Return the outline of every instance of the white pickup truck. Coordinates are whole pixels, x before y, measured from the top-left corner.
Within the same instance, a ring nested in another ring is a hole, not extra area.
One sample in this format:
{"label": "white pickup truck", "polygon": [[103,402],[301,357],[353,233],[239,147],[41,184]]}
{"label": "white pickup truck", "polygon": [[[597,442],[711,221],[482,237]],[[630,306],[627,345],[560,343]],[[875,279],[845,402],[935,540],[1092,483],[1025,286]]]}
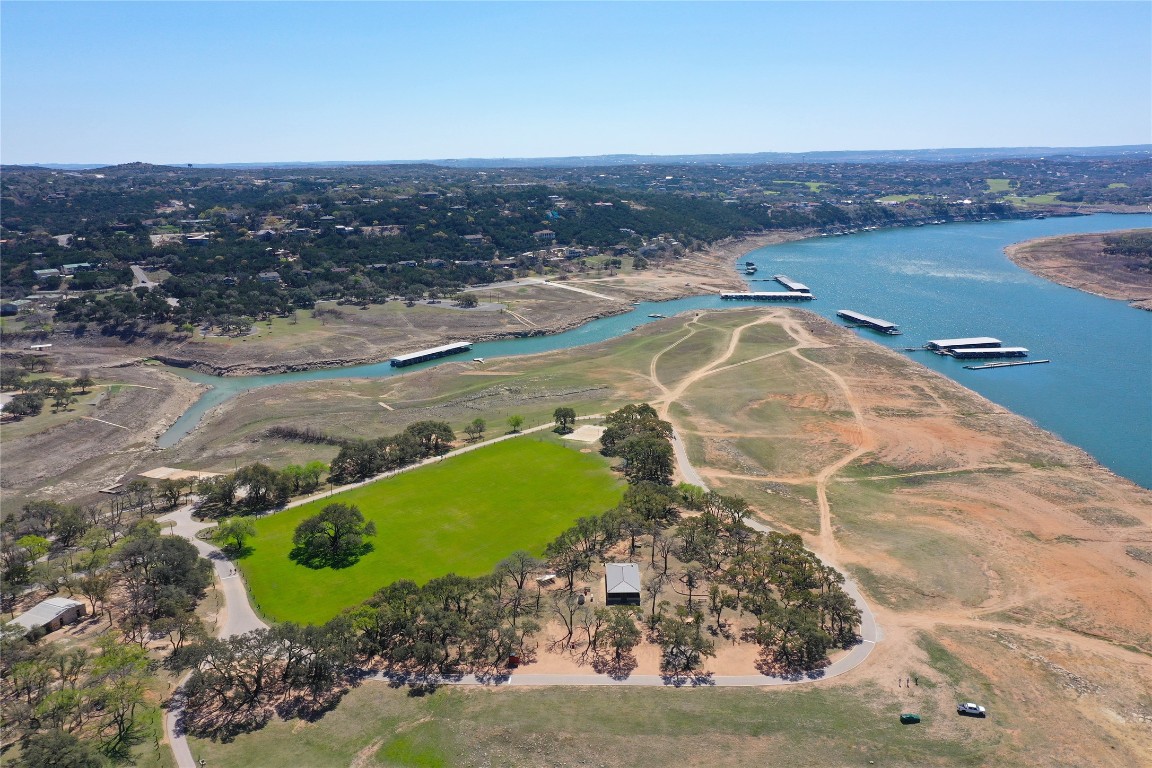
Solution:
{"label": "white pickup truck", "polygon": [[957,705],[957,714],[975,717],[986,717],[986,712],[985,707],[970,702]]}

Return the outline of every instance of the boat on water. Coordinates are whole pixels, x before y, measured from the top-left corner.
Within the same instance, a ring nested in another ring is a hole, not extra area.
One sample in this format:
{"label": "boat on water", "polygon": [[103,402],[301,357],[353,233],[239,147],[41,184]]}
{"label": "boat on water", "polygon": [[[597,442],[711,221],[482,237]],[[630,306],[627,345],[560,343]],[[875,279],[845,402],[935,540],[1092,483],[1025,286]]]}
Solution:
{"label": "boat on water", "polygon": [[656,313],[652,313],[648,315],[649,318],[660,319],[665,317],[665,315]]}
{"label": "boat on water", "polygon": [[745,275],[751,275],[757,273],[757,268],[754,266],[749,266],[745,268]]}
{"label": "boat on water", "polygon": [[476,357],[478,358],[473,358],[473,362],[484,364],[485,360],[483,357]]}

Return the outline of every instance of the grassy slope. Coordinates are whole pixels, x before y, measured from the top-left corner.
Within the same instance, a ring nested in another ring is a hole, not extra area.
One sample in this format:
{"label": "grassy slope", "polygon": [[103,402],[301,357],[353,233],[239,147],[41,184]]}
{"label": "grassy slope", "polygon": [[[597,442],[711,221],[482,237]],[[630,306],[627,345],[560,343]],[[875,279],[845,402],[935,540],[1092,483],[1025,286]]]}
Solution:
{"label": "grassy slope", "polygon": [[[757,765],[830,766],[834,765],[959,766],[984,764],[995,732],[978,721],[958,721],[954,714],[939,708],[935,692],[923,687],[899,703],[869,685],[763,691],[755,689],[715,689],[709,690],[568,688],[501,690],[445,689],[419,699],[375,682],[351,691],[336,711],[314,723],[273,721],[263,731],[238,737],[231,745],[191,739],[195,757],[205,756],[209,765],[240,766],[292,765],[325,766],[512,766],[577,765],[651,767],[686,765],[739,766]],[[913,729],[899,724],[898,714],[903,708],[921,712],[927,720]]]}
{"label": "grassy slope", "polygon": [[[366,598],[391,581],[406,578],[421,582],[452,572],[471,576],[485,574],[500,560],[518,548],[540,553],[545,545],[579,516],[600,513],[616,505],[623,490],[599,456],[581,453],[544,437],[531,436],[504,442],[256,521],[259,535],[252,541],[254,552],[240,563],[255,603],[268,619],[319,624]],[[289,560],[293,532],[298,523],[335,501],[354,504],[377,526],[378,534],[372,541],[376,549],[350,568],[312,570]]]}

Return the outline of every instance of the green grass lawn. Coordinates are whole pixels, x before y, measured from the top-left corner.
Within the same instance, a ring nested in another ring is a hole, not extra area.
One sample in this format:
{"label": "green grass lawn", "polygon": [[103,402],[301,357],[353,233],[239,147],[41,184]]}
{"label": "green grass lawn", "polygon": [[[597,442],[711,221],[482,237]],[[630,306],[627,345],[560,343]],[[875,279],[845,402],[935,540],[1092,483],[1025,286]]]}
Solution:
{"label": "green grass lawn", "polygon": [[[449,572],[473,577],[489,572],[498,561],[519,548],[539,554],[547,544],[580,516],[600,513],[617,505],[624,486],[607,468],[607,462],[597,454],[586,454],[546,437],[533,435],[497,444],[255,521],[258,535],[250,541],[254,551],[240,563],[256,606],[268,620],[320,623],[367,598],[392,581],[405,578],[421,583]],[[356,505],[377,527],[378,534],[371,540],[375,549],[350,568],[313,570],[289,560],[293,531],[300,522],[335,501]]]}
{"label": "green grass lawn", "polygon": [[1012,188],[1013,183],[1011,179],[1003,178],[989,178],[984,180],[988,187],[988,191],[992,193],[1005,192],[1009,192]]}

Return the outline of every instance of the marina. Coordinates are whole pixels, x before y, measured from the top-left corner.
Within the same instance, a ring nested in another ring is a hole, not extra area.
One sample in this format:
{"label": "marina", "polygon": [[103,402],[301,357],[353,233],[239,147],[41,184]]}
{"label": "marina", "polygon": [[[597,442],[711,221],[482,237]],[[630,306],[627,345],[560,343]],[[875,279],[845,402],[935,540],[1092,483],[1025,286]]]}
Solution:
{"label": "marina", "polygon": [[[970,376],[958,359],[934,354],[918,357],[922,364],[971,388],[1094,454],[1111,470],[1152,488],[1152,453],[1146,436],[1152,431],[1152,405],[1147,396],[1147,371],[1152,369],[1152,314],[1132,309],[1123,303],[1067,289],[1026,273],[1004,257],[1004,246],[1034,238],[1152,226],[1152,214],[1096,215],[882,230],[845,238],[817,238],[767,246],[754,254],[768,276],[784,269],[802,272],[811,285],[820,287],[822,302],[804,304],[822,316],[838,321],[834,307],[868,306],[878,317],[899,317],[904,336],[874,333],[875,342],[893,349],[905,349],[913,328],[920,344],[907,352],[924,351],[922,338],[946,339],[978,318],[982,326],[1023,341],[1062,363],[1055,377],[1044,364],[1018,368],[1015,375]],[[731,306],[718,292],[663,302],[638,302],[633,312],[601,318],[562,333],[475,343],[473,352],[488,359],[543,352],[601,342],[653,321],[648,313],[675,314]],[[346,368],[322,368],[282,373],[221,377],[178,368],[171,372],[210,387],[157,441],[161,448],[173,445],[194,428],[211,409],[254,388],[284,383],[357,377],[384,378],[414,369],[391,367],[387,361]],[[1128,339],[1122,355],[1110,339]],[[444,361],[432,360],[415,367],[431,366]]]}
{"label": "marina", "polygon": [[761,292],[721,293],[719,297],[723,300],[754,301],[808,301],[816,298],[810,293],[804,293],[796,291],[779,291],[777,292]]}
{"label": "marina", "polygon": [[472,344],[468,342],[458,342],[427,349],[391,358],[390,363],[391,367],[402,367],[472,350]]}
{"label": "marina", "polygon": [[899,335],[902,334],[897,325],[888,321],[872,317],[855,312],[851,310],[838,310],[836,314],[843,319],[847,320],[855,326],[867,327],[889,335]]}

